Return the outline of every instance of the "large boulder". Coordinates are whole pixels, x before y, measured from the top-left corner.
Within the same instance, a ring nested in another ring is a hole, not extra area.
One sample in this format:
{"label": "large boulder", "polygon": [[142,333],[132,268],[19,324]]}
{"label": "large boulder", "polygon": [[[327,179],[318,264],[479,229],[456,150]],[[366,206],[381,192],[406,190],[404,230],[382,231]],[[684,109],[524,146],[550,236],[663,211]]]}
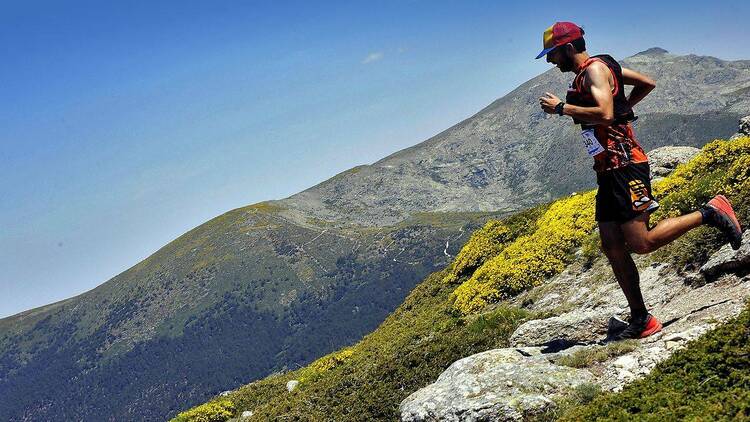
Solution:
{"label": "large boulder", "polygon": [[651,150],[648,154],[651,172],[653,178],[664,177],[671,173],[680,164],[688,162],[700,152],[698,148],[687,146],[666,146]]}
{"label": "large boulder", "polygon": [[521,352],[517,349],[506,348],[490,350],[456,361],[440,375],[436,382],[421,389],[410,395],[400,405],[401,421],[519,421],[555,406],[555,400],[582,384],[594,382],[594,377],[589,371],[552,364],[544,356]]}
{"label": "large boulder", "polygon": [[706,278],[711,279],[724,273],[735,272],[750,271],[750,230],[746,230],[743,234],[742,243],[739,249],[735,251],[727,244],[711,256],[708,261],[701,267],[700,271]]}
{"label": "large boulder", "polygon": [[515,347],[524,346],[540,346],[549,344],[556,341],[575,343],[576,342],[596,340],[607,332],[607,319],[618,309],[599,309],[595,310],[577,309],[558,316],[528,321],[520,325],[510,337],[510,344]]}

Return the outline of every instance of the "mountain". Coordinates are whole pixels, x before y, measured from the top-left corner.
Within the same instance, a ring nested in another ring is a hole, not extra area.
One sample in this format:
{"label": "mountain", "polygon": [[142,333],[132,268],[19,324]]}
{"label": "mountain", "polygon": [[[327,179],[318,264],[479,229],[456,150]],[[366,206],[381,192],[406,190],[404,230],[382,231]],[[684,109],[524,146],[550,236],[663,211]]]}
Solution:
{"label": "mountain", "polygon": [[[527,82],[468,119],[423,142],[367,166],[356,167],[286,199],[265,202],[230,211],[186,233],[135,266],[87,293],[0,320],[0,413],[11,420],[161,420],[220,391],[280,371],[301,366],[374,330],[427,274],[446,265],[467,241],[470,232],[489,220],[595,184],[589,161],[579,150],[577,136],[571,122],[539,112],[536,98],[544,91],[561,92],[571,77],[553,69]],[[750,61],[724,61],[706,56],[677,56],[652,49],[624,60],[623,64],[653,76],[659,86],[640,106],[637,133],[646,148],[675,143],[697,146],[732,133],[738,119],[749,106],[746,94],[750,89]]]}

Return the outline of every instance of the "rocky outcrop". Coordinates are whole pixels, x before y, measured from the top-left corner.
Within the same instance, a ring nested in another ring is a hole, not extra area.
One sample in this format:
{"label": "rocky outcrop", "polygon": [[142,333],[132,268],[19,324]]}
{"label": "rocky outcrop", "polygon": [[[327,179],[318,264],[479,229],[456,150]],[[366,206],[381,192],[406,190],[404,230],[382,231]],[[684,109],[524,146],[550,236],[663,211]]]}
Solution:
{"label": "rocky outcrop", "polygon": [[557,341],[570,341],[574,342],[591,341],[599,338],[607,332],[607,318],[619,309],[604,308],[595,310],[576,310],[542,320],[531,320],[519,326],[510,338],[510,344],[515,347],[534,346],[540,346]]}
{"label": "rocky outcrop", "polygon": [[590,371],[556,365],[538,355],[532,356],[515,349],[497,349],[473,355],[455,362],[432,384],[416,392],[403,401],[400,406],[402,421],[517,421],[555,406],[554,398],[580,385],[593,382],[594,378]]}
{"label": "rocky outcrop", "polygon": [[287,382],[286,387],[287,391],[290,392],[294,391],[299,384],[300,382],[297,380],[291,380]]}
{"label": "rocky outcrop", "polygon": [[653,150],[647,153],[649,160],[652,178],[661,178],[666,176],[672,172],[680,164],[688,162],[700,152],[700,149],[688,146],[665,146]]}
{"label": "rocky outcrop", "polygon": [[[741,250],[734,251],[727,245],[712,255],[700,272],[678,274],[666,264],[654,262],[643,256],[634,257],[641,273],[641,286],[648,308],[664,325],[663,331],[644,339],[627,343],[606,341],[608,327],[615,327],[628,313],[626,300],[604,259],[598,259],[590,269],[576,263],[546,283],[516,297],[512,302],[531,311],[554,316],[528,321],[518,327],[510,338],[511,348],[491,350],[456,361],[432,384],[410,395],[400,406],[402,421],[438,421],[520,420],[555,407],[557,402],[581,384],[595,384],[604,391],[619,391],[628,383],[648,374],[657,364],[722,321],[739,314],[750,294],[750,231],[746,231]],[[700,283],[687,281],[701,279]]]}

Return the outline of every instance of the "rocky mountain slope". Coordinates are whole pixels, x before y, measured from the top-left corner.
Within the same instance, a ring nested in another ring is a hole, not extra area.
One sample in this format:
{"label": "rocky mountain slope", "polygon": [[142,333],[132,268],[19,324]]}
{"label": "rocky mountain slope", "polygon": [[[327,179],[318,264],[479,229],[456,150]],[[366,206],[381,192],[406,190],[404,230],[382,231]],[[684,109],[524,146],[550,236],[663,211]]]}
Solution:
{"label": "rocky mountain slope", "polygon": [[[466,241],[470,232],[490,219],[594,184],[589,161],[580,151],[571,122],[545,115],[537,109],[536,98],[545,90],[561,92],[570,76],[553,69],[530,81],[463,122],[426,141],[370,165],[354,168],[292,197],[233,210],[186,233],[134,267],[85,294],[0,320],[0,413],[12,420],[61,419],[158,420],[223,390],[274,372],[301,366],[370,332],[396,307],[423,277],[448,263]],[[740,109],[747,108],[746,90],[750,89],[750,61],[726,61],[700,56],[675,56],[653,49],[624,60],[625,64],[652,75],[660,86],[639,108],[638,134],[647,147],[675,142],[699,145],[732,132]]]}
{"label": "rocky mountain slope", "polygon": [[[667,383],[647,382],[648,396],[628,390],[629,408],[619,409],[616,395],[595,402],[625,421],[647,408],[668,420],[683,415],[709,420],[749,410],[740,403],[719,404],[742,389],[730,382],[714,381],[717,377],[747,382],[748,326],[727,323],[744,308],[744,322],[750,314],[750,233],[746,230],[740,251],[731,251],[717,230],[702,226],[653,254],[637,257],[645,299],[654,314],[664,322],[664,332],[638,341],[606,343],[607,332],[617,328],[628,307],[598,246],[593,223],[593,191],[566,197],[498,221],[491,221],[475,233],[448,267],[429,276],[412,291],[403,304],[374,331],[355,344],[318,359],[307,367],[271,376],[226,393],[205,404],[180,414],[175,421],[218,420],[402,420],[406,421],[549,420],[578,412],[575,403],[587,401],[604,391],[616,392],[652,371]],[[689,211],[719,191],[729,196],[741,221],[750,221],[750,133],[709,144],[697,156],[686,148],[668,148],[652,154],[665,160],[654,167],[672,168],[678,154],[691,161],[655,183],[655,195],[663,205],[652,220]],[[467,297],[484,297],[482,306],[470,306]],[[696,394],[712,405],[689,405]],[[607,414],[594,408],[581,411],[607,418]],[[691,393],[681,392],[681,386],[689,386]],[[539,241],[551,237],[551,243]]]}

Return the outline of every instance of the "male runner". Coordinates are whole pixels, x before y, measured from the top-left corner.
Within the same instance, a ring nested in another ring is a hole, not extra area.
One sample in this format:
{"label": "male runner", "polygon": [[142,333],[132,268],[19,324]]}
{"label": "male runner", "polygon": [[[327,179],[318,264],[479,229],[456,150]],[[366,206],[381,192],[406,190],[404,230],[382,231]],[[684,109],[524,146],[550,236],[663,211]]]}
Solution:
{"label": "male runner", "polygon": [[[730,203],[723,195],[717,195],[697,211],[678,217],[663,220],[649,230],[649,214],[659,206],[651,194],[648,158],[636,138],[630,122],[636,119],[631,108],[655,88],[655,82],[641,73],[622,67],[611,56],[603,54],[590,57],[586,51],[582,28],[570,22],[557,22],[543,33],[544,50],[535,58],[546,56],[547,62],[553,63],[563,72],[574,72],[576,75],[567,93],[565,102],[548,92],[538,100],[545,113],[572,116],[574,123],[581,125],[583,148],[593,157],[598,186],[595,217],[599,228],[602,250],[608,258],[617,280],[627,299],[631,312],[630,324],[615,339],[642,338],[662,330],[662,324],[646,310],[639,284],[639,273],[629,253],[647,254],[674,240],[688,231],[703,224],[716,227],[722,231],[735,250],[740,247],[742,232]],[[634,86],[630,94],[625,96],[624,85]]]}

